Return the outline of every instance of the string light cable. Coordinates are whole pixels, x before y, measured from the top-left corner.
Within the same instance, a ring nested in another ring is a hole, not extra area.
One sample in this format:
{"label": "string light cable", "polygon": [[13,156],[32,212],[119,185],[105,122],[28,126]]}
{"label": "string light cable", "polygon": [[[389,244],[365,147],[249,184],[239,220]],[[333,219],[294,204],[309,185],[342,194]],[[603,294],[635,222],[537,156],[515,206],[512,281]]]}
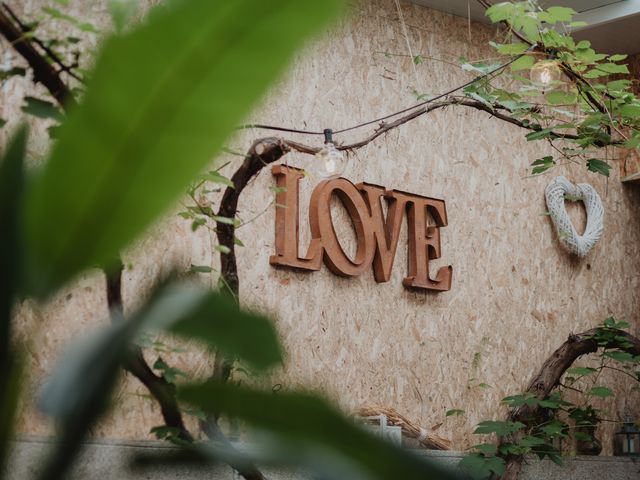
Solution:
{"label": "string light cable", "polygon": [[[537,46],[533,45],[524,52],[514,57],[507,62],[467,82],[448,91],[426,100],[403,109],[387,115],[349,127],[332,131],[333,136],[339,134],[354,130],[370,125],[382,122],[389,119],[416,109],[446,97],[452,94],[487,78],[505,69],[518,60],[532,51]],[[304,130],[263,124],[249,124],[238,127],[238,129],[257,129],[277,131],[308,135],[326,136],[327,130],[319,131]]]}

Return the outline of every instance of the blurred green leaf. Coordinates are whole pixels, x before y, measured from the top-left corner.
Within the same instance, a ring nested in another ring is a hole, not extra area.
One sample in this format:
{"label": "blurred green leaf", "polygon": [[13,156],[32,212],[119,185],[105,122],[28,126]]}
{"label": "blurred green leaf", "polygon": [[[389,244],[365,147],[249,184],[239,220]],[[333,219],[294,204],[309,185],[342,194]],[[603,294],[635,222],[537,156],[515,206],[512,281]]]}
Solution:
{"label": "blurred green leaf", "polygon": [[473,480],[481,480],[488,479],[493,472],[497,475],[502,475],[505,471],[506,467],[504,458],[493,456],[488,456],[478,453],[473,453],[464,457],[459,463],[460,468],[466,471]]}
{"label": "blurred green leaf", "polygon": [[58,121],[64,120],[64,116],[58,107],[51,102],[30,96],[24,98],[26,104],[20,109],[24,112],[39,118],[48,119],[52,119]]}
{"label": "blurred green leaf", "polygon": [[640,117],[640,104],[630,104],[626,105],[623,105],[619,110],[619,114],[625,117],[633,118]]}
{"label": "blurred green leaf", "polygon": [[102,331],[94,333],[66,350],[41,392],[39,406],[43,412],[55,418],[60,428],[56,444],[40,473],[40,480],[62,478],[80,448],[81,443],[92,424],[106,409],[117,375],[121,361],[125,358],[129,344],[134,337],[139,327],[138,322],[126,322],[121,318],[117,323]]}
{"label": "blurred green leaf", "polygon": [[[294,447],[300,455],[304,452],[319,455],[323,452],[331,452],[350,462],[362,472],[368,474],[367,478],[395,480],[399,478],[433,479],[444,480],[457,477],[440,466],[433,465],[413,454],[372,435],[355,425],[322,399],[309,394],[297,393],[275,393],[248,389],[242,386],[211,383],[184,387],[179,393],[179,398],[209,412],[216,411],[245,421],[254,426],[267,431],[283,442],[289,452]],[[269,443],[274,449],[274,440]]]}
{"label": "blurred green leaf", "polygon": [[511,434],[525,427],[523,423],[519,422],[497,421],[484,421],[478,424],[474,432],[476,434],[487,434],[494,433],[500,436]]}
{"label": "blurred green leaf", "polygon": [[557,436],[560,437],[565,437],[566,435],[567,425],[564,423],[557,420],[553,420],[544,425],[539,429],[548,436],[553,437]]}
{"label": "blurred green leaf", "polygon": [[0,375],[0,479],[2,476],[10,450],[9,441],[13,439],[14,435],[16,414],[21,391],[21,383],[24,363],[21,359],[17,360],[13,356],[1,363],[2,371]]}
{"label": "blurred green leaf", "polygon": [[547,156],[537,159],[531,163],[532,169],[532,174],[539,174],[544,172],[555,165],[556,163],[552,156]]}
{"label": "blurred green leaf", "polygon": [[613,392],[609,388],[596,386],[591,388],[588,393],[590,395],[600,397],[608,397],[613,396]]}
{"label": "blurred green leaf", "polygon": [[121,32],[126,27],[130,20],[138,10],[139,4],[139,0],[109,0],[107,5],[114,27],[117,32]]}
{"label": "blurred green leaf", "polygon": [[617,361],[622,362],[633,360],[634,356],[631,353],[623,351],[616,350],[612,351],[605,351],[602,355],[611,358]]}
{"label": "blurred green leaf", "polygon": [[598,370],[593,368],[587,367],[577,367],[567,370],[568,374],[572,375],[585,376],[590,375],[598,371]]}
{"label": "blurred green leaf", "polygon": [[43,412],[57,419],[63,429],[57,446],[44,469],[42,478],[59,479],[69,465],[88,429],[106,408],[120,365],[127,357],[130,346],[144,329],[157,330],[163,329],[177,334],[203,340],[229,354],[235,354],[256,369],[263,369],[280,361],[281,355],[275,332],[269,321],[263,318],[240,312],[231,299],[213,292],[206,292],[185,286],[170,285],[159,288],[148,304],[129,320],[115,317],[115,323],[103,330],[93,334],[68,349],[43,388],[39,404]]}
{"label": "blurred green leaf", "polygon": [[199,176],[200,179],[209,181],[213,183],[222,184],[234,188],[234,183],[228,178],[216,171],[211,171],[207,173]]}
{"label": "blurred green leaf", "polygon": [[13,431],[13,422],[17,406],[20,376],[18,367],[10,345],[11,333],[11,314],[16,295],[16,288],[19,282],[21,250],[21,226],[20,222],[24,179],[24,165],[27,136],[26,126],[18,130],[9,143],[0,162],[0,223],[2,230],[0,237],[0,477],[6,460],[8,443]]}
{"label": "blurred green leaf", "polygon": [[18,130],[7,147],[0,164],[0,223],[2,230],[0,237],[0,368],[3,368],[2,363],[8,359],[10,332],[10,323],[11,311],[16,294],[16,288],[19,282],[20,270],[20,260],[22,251],[21,228],[22,199],[24,183],[24,162],[26,150],[27,130],[24,126]]}
{"label": "blurred green leaf", "polygon": [[511,64],[511,71],[519,71],[529,69],[534,65],[535,59],[531,56],[525,55],[520,58]]}
{"label": "blurred green leaf", "polygon": [[545,11],[540,13],[539,18],[543,21],[550,24],[554,24],[558,22],[570,22],[573,17],[577,12],[571,8],[558,6],[552,6]]}
{"label": "blurred green leaf", "polygon": [[185,372],[177,368],[169,366],[160,356],[155,362],[152,368],[161,372],[163,377],[168,383],[175,384],[178,377],[188,378],[190,376]]}
{"label": "blurred green leaf", "polygon": [[572,105],[576,103],[577,99],[577,94],[573,92],[557,91],[552,91],[545,95],[545,98],[549,104],[554,105],[561,105],[563,104],[568,105]]}
{"label": "blurred green leaf", "polygon": [[465,411],[461,409],[450,409],[452,410],[448,410],[445,414],[446,417],[453,416],[461,416],[465,414]]}
{"label": "blurred green leaf", "polygon": [[193,273],[209,273],[213,271],[213,268],[209,266],[203,265],[191,265],[190,270]]}
{"label": "blurred green leaf", "polygon": [[179,285],[171,285],[160,289],[144,310],[136,314],[145,329],[164,330],[183,336],[201,340],[231,356],[237,356],[257,370],[263,370],[281,362],[282,354],[277,335],[270,320],[266,318],[241,311],[233,300],[228,296]]}
{"label": "blurred green leaf", "polygon": [[[335,17],[343,4],[343,0],[329,0],[311,3],[301,0],[211,2],[207,0],[194,0],[187,2],[174,2],[153,11],[146,23],[129,33],[107,40],[89,81],[82,105],[70,111],[50,159],[33,183],[27,206],[27,239],[31,256],[32,289],[42,297],[84,268],[104,264],[137,235],[182,192],[199,171],[212,159],[236,124],[240,122],[271,81],[277,77],[300,41]],[[247,23],[253,17],[261,20]]]}
{"label": "blurred green leaf", "polygon": [[470,448],[472,448],[486,455],[494,455],[498,452],[498,448],[495,444],[485,443],[483,444],[477,444]]}
{"label": "blurred green leaf", "polygon": [[519,444],[522,446],[527,447],[535,447],[540,445],[544,445],[546,443],[544,439],[534,436],[527,435],[529,436],[525,436],[520,440]]}
{"label": "blurred green leaf", "polygon": [[[65,13],[58,9],[51,7],[46,7],[46,6],[41,9],[45,14],[51,17],[52,19],[65,21],[82,31],[94,33],[98,33],[99,31],[93,24],[86,22],[82,21],[75,17]],[[67,6],[66,2],[63,6]]]}

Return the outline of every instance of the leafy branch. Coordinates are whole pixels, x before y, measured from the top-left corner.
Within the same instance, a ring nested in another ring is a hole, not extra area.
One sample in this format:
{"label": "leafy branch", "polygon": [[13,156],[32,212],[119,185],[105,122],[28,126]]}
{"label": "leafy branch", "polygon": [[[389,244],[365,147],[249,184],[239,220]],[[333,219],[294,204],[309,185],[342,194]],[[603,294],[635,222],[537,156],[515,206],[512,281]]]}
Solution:
{"label": "leafy branch", "polygon": [[[580,442],[595,442],[594,437],[583,430],[593,430],[601,422],[610,420],[601,418],[599,411],[587,403],[590,397],[608,397],[614,395],[609,388],[594,386],[586,392],[576,389],[580,393],[586,393],[585,402],[581,407],[563,399],[560,391],[552,392],[558,387],[566,387],[561,378],[567,373],[581,377],[597,374],[607,367],[603,362],[609,357],[637,368],[640,364],[640,339],[623,330],[629,324],[617,321],[610,317],[601,326],[579,334],[572,334],[544,363],[524,393],[503,398],[503,404],[512,407],[506,421],[486,421],[479,424],[474,434],[496,434],[499,440],[498,444],[481,444],[474,447],[474,451],[461,462],[461,466],[470,469],[475,478],[487,478],[493,475],[506,480],[516,480],[521,470],[524,454],[533,453],[542,458],[547,457],[558,464],[562,463],[560,450],[553,445],[554,439],[566,438],[570,429],[575,429],[574,437]],[[574,362],[581,356],[600,351],[601,365],[597,368],[577,367],[571,368]],[[565,412],[576,426],[571,426],[557,418],[557,412]],[[611,368],[628,374],[625,369]],[[640,377],[634,377],[635,381],[640,381]]]}

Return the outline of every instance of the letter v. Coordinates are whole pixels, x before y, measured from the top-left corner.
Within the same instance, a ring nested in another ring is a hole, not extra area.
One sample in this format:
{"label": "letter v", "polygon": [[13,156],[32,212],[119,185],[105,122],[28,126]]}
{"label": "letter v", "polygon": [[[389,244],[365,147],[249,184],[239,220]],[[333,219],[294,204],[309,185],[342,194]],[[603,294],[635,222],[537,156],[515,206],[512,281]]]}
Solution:
{"label": "letter v", "polygon": [[[365,198],[368,208],[376,242],[375,254],[373,264],[375,280],[379,283],[389,281],[397,249],[401,225],[408,198],[404,195],[388,190],[381,186],[364,183],[360,183],[356,185]],[[384,220],[381,199],[384,195],[388,206],[386,219]]]}

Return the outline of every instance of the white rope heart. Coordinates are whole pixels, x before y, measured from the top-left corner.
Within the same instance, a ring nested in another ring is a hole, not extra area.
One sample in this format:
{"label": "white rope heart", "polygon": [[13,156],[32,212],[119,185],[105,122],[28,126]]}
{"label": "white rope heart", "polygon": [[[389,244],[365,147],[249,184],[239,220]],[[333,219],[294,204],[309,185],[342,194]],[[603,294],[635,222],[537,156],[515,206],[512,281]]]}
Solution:
{"label": "white rope heart", "polygon": [[[604,211],[600,196],[590,184],[582,184],[574,185],[562,176],[558,176],[545,188],[545,194],[547,206],[561,242],[570,252],[584,258],[602,236]],[[583,235],[578,235],[565,209],[565,199],[572,201],[581,200],[585,206],[587,217],[587,223]]]}

